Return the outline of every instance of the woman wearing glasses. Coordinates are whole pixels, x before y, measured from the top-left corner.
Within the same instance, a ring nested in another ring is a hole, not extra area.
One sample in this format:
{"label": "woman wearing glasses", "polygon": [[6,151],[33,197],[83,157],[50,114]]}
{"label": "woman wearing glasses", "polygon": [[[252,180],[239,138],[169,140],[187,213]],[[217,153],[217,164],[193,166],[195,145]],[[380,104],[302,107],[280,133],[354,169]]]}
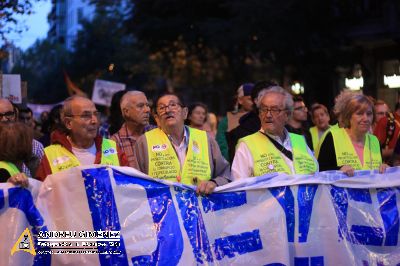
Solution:
{"label": "woman wearing glasses", "polygon": [[31,158],[32,150],[32,131],[22,123],[18,122],[13,122],[7,123],[1,122],[0,127],[0,182],[10,182],[16,185],[28,186],[28,179],[24,173],[21,173],[23,162]]}
{"label": "woman wearing glasses", "polygon": [[349,176],[353,176],[355,170],[368,170],[379,169],[380,174],[384,172],[387,166],[386,164],[382,164],[382,160],[380,146],[378,139],[373,135],[368,133],[374,121],[375,116],[373,103],[365,95],[359,94],[352,94],[343,107],[334,109],[340,109],[340,117],[344,128],[337,128],[331,129],[321,144],[318,159],[321,171],[326,170],[340,170]]}

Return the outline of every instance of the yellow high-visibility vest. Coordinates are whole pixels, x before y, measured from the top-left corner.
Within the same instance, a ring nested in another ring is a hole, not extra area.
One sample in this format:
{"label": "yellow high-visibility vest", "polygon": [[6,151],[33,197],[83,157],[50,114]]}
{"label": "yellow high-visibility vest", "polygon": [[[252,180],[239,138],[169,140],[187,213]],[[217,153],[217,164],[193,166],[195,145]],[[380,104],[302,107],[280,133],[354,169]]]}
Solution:
{"label": "yellow high-visibility vest", "polygon": [[0,161],[0,169],[4,169],[7,170],[11,177],[12,176],[16,174],[20,173],[20,171],[16,166],[16,165],[10,162],[4,161]]}
{"label": "yellow high-visibility vest", "polygon": [[[253,158],[254,165],[253,168],[254,176],[260,176],[264,174],[276,172],[283,173],[292,174],[290,168],[286,163],[283,157],[284,156],[265,135],[264,136],[260,131],[239,140],[239,142],[245,142]],[[293,155],[293,163],[295,174],[311,174],[317,171],[318,167],[317,163],[313,157],[308,152],[307,145],[303,136],[297,134],[289,133],[290,140],[292,145]]]}
{"label": "yellow high-visibility vest", "polygon": [[314,153],[316,158],[318,158],[321,144],[322,144],[326,136],[330,131],[332,129],[339,128],[338,124],[334,124],[336,125],[331,125],[323,134],[319,140],[318,145],[315,147],[314,145]]}
{"label": "yellow high-visibility vest", "polygon": [[314,150],[318,147],[319,139],[319,135],[318,128],[315,126],[309,129],[312,139],[313,148]]}
{"label": "yellow high-visibility vest", "polygon": [[341,128],[331,129],[336,154],[336,158],[338,166],[348,165],[352,167],[356,170],[367,170],[378,169],[382,163],[382,159],[380,149],[380,145],[378,140],[375,136],[368,133],[366,134],[363,154],[364,160],[364,164],[362,165],[360,160],[350,138],[345,129]]}
{"label": "yellow high-visibility vest", "polygon": [[161,129],[157,128],[145,133],[148,148],[149,170],[148,175],[156,178],[169,180],[175,182],[180,182],[184,184],[194,184],[193,179],[195,177],[199,180],[211,180],[211,170],[209,158],[208,143],[207,133],[204,131],[192,128],[189,127],[189,142],[186,157],[182,169],[181,168],[179,160],[173,146],[168,137]]}
{"label": "yellow high-visibility vest", "polygon": [[[44,152],[48,160],[51,170],[52,174],[71,168],[81,165],[79,161],[74,154],[67,150],[66,148],[59,144],[54,144],[45,148]],[[119,166],[119,159],[118,157],[116,143],[112,140],[107,139],[103,139],[102,144],[102,149],[101,164]]]}

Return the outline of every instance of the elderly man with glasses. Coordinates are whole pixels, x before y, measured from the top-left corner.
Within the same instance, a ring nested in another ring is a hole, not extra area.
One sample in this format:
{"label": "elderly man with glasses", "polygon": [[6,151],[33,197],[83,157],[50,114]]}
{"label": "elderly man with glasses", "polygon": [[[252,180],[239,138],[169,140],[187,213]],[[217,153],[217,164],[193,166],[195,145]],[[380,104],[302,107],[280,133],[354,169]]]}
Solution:
{"label": "elderly man with glasses", "polygon": [[264,90],[259,93],[258,103],[259,115],[261,122],[261,129],[255,133],[239,140],[232,166],[232,174],[234,179],[238,179],[255,176],[260,176],[265,174],[274,172],[290,174],[311,174],[318,171],[318,164],[312,152],[307,145],[303,136],[298,134],[290,133],[286,130],[285,125],[292,115],[293,109],[293,100],[291,95],[285,90],[277,85]]}
{"label": "elderly man with glasses", "polygon": [[185,126],[184,122],[187,117],[188,110],[183,104],[180,98],[174,94],[167,93],[159,97],[155,102],[155,118],[160,127],[147,132],[137,140],[135,148],[135,168],[152,177],[197,186],[197,193],[202,194],[208,194],[212,193],[216,186],[224,185],[229,182],[230,176],[229,164],[222,156],[216,141],[204,131]]}
{"label": "elderly man with glasses", "polygon": [[[43,146],[38,140],[32,139],[32,156],[29,161],[25,161],[22,166],[22,172],[28,177],[33,177],[35,173],[39,163],[43,156],[44,155]],[[17,122],[17,115],[16,110],[12,104],[9,100],[4,98],[0,98],[0,122],[4,123],[11,122]]]}
{"label": "elderly man with glasses", "polygon": [[101,164],[105,165],[126,166],[128,165],[125,155],[117,146],[115,141],[102,138],[98,133],[100,114],[92,101],[86,98],[78,96],[73,96],[65,100],[61,113],[62,121],[66,132],[56,131],[52,134],[51,139],[52,145],[45,148],[45,155],[42,160],[35,176],[40,180],[44,180],[49,174],[53,174],[76,166],[82,165]]}

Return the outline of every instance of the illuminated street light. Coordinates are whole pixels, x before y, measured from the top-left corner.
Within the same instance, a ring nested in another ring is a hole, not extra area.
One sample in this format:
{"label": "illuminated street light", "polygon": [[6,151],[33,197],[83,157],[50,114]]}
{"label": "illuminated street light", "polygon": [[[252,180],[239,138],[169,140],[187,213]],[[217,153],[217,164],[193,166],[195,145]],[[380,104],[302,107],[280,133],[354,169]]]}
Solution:
{"label": "illuminated street light", "polygon": [[361,89],[364,85],[364,81],[362,76],[358,78],[355,77],[350,79],[346,78],[345,81],[345,86],[351,90],[356,91]]}
{"label": "illuminated street light", "polygon": [[292,92],[297,95],[300,94],[304,94],[304,86],[298,82],[295,82],[291,87]]}
{"label": "illuminated street light", "polygon": [[398,76],[394,74],[395,75],[389,76],[384,75],[384,85],[388,86],[390,88],[400,88],[400,76]]}

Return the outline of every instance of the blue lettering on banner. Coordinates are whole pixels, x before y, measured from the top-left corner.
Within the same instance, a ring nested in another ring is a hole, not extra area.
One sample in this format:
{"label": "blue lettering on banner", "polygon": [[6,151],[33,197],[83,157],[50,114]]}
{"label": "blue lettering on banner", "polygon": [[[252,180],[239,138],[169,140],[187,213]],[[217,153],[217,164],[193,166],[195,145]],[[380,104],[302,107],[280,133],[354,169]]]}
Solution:
{"label": "blue lettering on banner", "polygon": [[285,213],[286,220],[287,232],[288,242],[294,242],[295,215],[294,212],[294,199],[293,194],[289,186],[284,186],[286,187],[281,187],[269,188],[269,189],[271,193],[282,207]]}
{"label": "blue lettering on banner", "polygon": [[317,256],[315,257],[294,257],[294,265],[297,266],[324,266],[324,257],[322,256]]}
{"label": "blue lettering on banner", "polygon": [[5,203],[4,196],[4,191],[2,190],[0,190],[0,210],[4,207]]}
{"label": "blue lettering on banner", "polygon": [[378,201],[380,205],[380,212],[383,222],[386,234],[385,241],[385,246],[396,246],[398,242],[399,226],[399,214],[396,202],[396,193],[394,189],[388,188],[384,188],[380,189],[377,189],[377,195]]}
{"label": "blue lettering on banner", "polygon": [[[118,214],[113,191],[108,171],[104,166],[100,168],[97,168],[82,170],[82,176],[84,179],[85,187],[94,230],[99,231],[104,231],[108,230],[117,231],[121,230]],[[128,263],[123,236],[121,234],[120,239],[120,243],[119,247],[111,246],[107,241],[105,246],[98,246],[100,265],[128,265]],[[113,256],[107,255],[118,251],[121,253],[117,256]]]}
{"label": "blue lettering on banner", "polygon": [[[385,264],[383,262],[379,261],[377,261],[376,264],[378,266],[385,266]],[[363,260],[362,263],[363,261],[363,266],[369,266],[369,265],[368,261]],[[397,265],[399,265],[398,263]]]}
{"label": "blue lettering on banner", "polygon": [[[47,265],[51,265],[51,256],[49,247],[39,247],[37,243],[38,243],[37,238],[39,232],[43,232],[48,231],[47,226],[44,225],[44,220],[34,203],[32,196],[29,190],[19,187],[15,187],[8,190],[9,200],[9,207],[19,209],[24,213],[29,224],[32,228],[32,237],[34,238],[35,246],[35,250],[39,250],[47,251],[42,254],[37,253],[34,258],[33,265],[38,265],[42,266]],[[0,198],[0,202],[4,201],[4,194],[0,194]]]}
{"label": "blue lettering on banner", "polygon": [[372,200],[370,194],[369,189],[361,189],[347,188],[347,192],[350,198],[351,199],[358,202],[362,202],[370,204],[372,204]]}
{"label": "blue lettering on banner", "polygon": [[[338,230],[339,236],[343,238],[343,234],[347,240],[354,244],[368,245],[381,246],[383,243],[384,233],[382,228],[378,227],[373,227],[361,225],[352,225],[350,231],[347,224],[348,196],[346,190],[342,188],[331,185],[331,190],[330,190],[333,202],[334,207],[338,220]],[[350,189],[351,197],[357,199],[357,201],[368,203],[371,203],[371,197],[365,195],[365,189],[360,189],[361,196],[357,195],[357,189]]]}
{"label": "blue lettering on banner", "polygon": [[272,263],[264,265],[265,266],[287,266],[285,264],[279,263]]}
{"label": "blue lettering on banner", "polygon": [[298,199],[299,217],[299,242],[307,242],[307,240],[312,212],[313,207],[313,203],[316,192],[318,188],[318,185],[298,185],[298,194],[297,201]]}
{"label": "blue lettering on banner", "polygon": [[221,194],[222,193],[215,193],[211,194],[206,197],[202,197],[202,200],[203,210],[205,213],[218,211],[224,209],[236,207],[238,207],[247,203],[246,194],[247,193],[243,191],[241,192],[229,192]]}
{"label": "blue lettering on banner", "polygon": [[134,265],[176,265],[178,264],[183,252],[183,239],[175,207],[172,201],[172,197],[169,186],[158,182],[140,178],[135,178],[131,176],[127,176],[115,170],[113,170],[114,177],[117,185],[121,185],[136,184],[141,186],[146,190],[149,206],[153,217],[153,221],[157,226],[157,249],[150,255],[137,256],[130,259]]}
{"label": "blue lettering on banner", "polygon": [[203,218],[199,208],[198,201],[197,197],[194,191],[186,190],[182,190],[181,188],[175,187],[176,194],[176,198],[180,211],[184,226],[190,241],[193,251],[195,257],[197,262],[203,264],[204,260],[208,262],[213,262],[213,259],[209,242]]}
{"label": "blue lettering on banner", "polygon": [[238,235],[232,235],[222,238],[216,239],[215,242],[214,250],[217,260],[222,260],[226,256],[230,258],[234,257],[236,252],[241,255],[263,249],[262,243],[258,229],[251,232],[245,232]]}

